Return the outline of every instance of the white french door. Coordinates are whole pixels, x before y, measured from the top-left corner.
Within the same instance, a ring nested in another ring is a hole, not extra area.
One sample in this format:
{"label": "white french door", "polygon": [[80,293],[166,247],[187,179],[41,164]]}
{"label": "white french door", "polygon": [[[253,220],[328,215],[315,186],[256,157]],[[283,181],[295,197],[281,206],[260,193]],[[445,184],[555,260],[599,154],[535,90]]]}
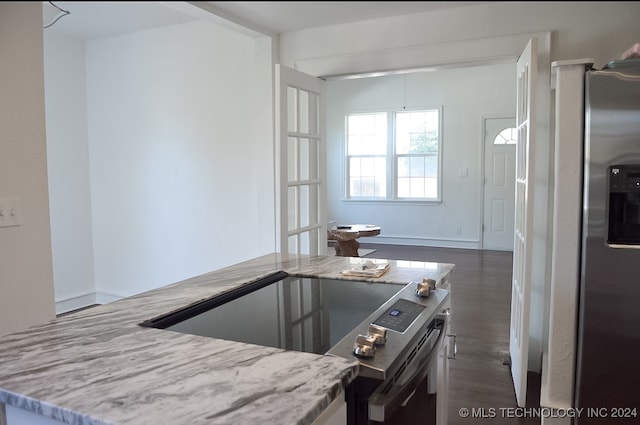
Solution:
{"label": "white french door", "polygon": [[526,402],[531,294],[531,265],[533,237],[534,159],[536,96],[537,70],[537,39],[531,39],[517,62],[517,93],[516,126],[518,133],[518,139],[516,147],[516,185],[513,268],[510,331],[510,349],[511,371],[518,406],[524,407]]}
{"label": "white french door", "polygon": [[324,81],[320,79],[281,65],[276,65],[276,247],[279,252],[311,255],[326,254],[327,250],[326,209],[326,149],[324,141]]}

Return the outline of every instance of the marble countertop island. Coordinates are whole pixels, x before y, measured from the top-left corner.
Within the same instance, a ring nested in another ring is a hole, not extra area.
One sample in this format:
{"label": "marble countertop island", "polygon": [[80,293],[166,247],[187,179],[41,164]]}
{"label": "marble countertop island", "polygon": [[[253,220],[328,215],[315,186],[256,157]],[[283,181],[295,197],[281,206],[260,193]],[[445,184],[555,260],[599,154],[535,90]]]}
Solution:
{"label": "marble countertop island", "polygon": [[294,276],[334,278],[403,284],[428,278],[445,281],[453,270],[453,264],[412,262],[390,260],[391,268],[380,278],[344,277],[340,272],[366,260],[348,257],[291,255],[274,253],[117,301],[59,317],[50,322],[2,337],[0,345],[0,407],[4,404],[68,424],[171,425],[276,423],[281,424],[311,424],[358,374],[358,361],[253,345],[138,326],[141,322],[173,311],[253,281],[279,270]]}

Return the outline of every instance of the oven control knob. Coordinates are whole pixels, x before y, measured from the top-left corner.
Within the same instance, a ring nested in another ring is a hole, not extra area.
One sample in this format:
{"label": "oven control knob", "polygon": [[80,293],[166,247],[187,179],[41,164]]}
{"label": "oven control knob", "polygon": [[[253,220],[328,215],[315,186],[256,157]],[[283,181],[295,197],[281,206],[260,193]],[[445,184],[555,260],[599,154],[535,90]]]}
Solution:
{"label": "oven control knob", "polygon": [[435,290],[436,282],[435,280],[426,278],[422,280],[424,281],[418,283],[416,289],[416,295],[422,297],[428,297],[433,289],[434,290]]}
{"label": "oven control knob", "polygon": [[372,323],[369,326],[367,335],[375,338],[375,345],[384,345],[386,342],[386,330],[385,328],[378,325]]}
{"label": "oven control knob", "polygon": [[369,335],[358,335],[355,342],[353,350],[354,354],[361,357],[373,357],[375,353],[375,345],[376,337]]}

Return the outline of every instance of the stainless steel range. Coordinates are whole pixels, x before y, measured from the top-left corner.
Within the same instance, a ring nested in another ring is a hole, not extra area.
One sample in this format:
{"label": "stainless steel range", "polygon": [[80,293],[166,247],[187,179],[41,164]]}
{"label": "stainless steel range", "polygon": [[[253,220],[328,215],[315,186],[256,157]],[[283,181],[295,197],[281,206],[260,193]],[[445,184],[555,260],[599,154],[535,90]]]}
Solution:
{"label": "stainless steel range", "polygon": [[[345,397],[347,424],[394,423],[394,417],[401,418],[409,398],[419,389],[431,394],[436,392],[436,361],[446,336],[450,303],[449,292],[430,280],[402,285],[349,280],[298,277],[282,272],[277,272],[256,281],[187,307],[141,323],[145,326],[198,335],[358,360],[360,364],[358,377],[348,386]],[[435,414],[429,418],[435,423]]]}

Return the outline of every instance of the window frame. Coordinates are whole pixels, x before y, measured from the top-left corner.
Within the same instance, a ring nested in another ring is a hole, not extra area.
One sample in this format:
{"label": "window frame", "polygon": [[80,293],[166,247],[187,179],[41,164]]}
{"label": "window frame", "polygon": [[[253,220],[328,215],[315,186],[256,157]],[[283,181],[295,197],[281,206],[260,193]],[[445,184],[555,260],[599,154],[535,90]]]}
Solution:
{"label": "window frame", "polygon": [[[346,112],[344,116],[343,141],[343,154],[344,172],[343,176],[344,190],[344,196],[343,201],[353,203],[373,204],[386,203],[411,204],[438,204],[442,202],[443,126],[443,105],[436,106],[406,108],[400,109],[396,108],[365,110],[355,110]],[[437,168],[436,178],[437,196],[433,198],[418,198],[398,197],[398,177],[397,160],[401,157],[413,156],[422,157],[433,156],[428,154],[397,154],[395,137],[396,127],[396,114],[406,112],[433,111],[437,109],[438,117]],[[385,155],[386,173],[386,197],[366,196],[352,196],[350,192],[350,157],[355,156],[372,156],[370,155],[349,155],[348,148],[348,120],[350,115],[379,114],[384,112],[387,116],[387,151]]]}

